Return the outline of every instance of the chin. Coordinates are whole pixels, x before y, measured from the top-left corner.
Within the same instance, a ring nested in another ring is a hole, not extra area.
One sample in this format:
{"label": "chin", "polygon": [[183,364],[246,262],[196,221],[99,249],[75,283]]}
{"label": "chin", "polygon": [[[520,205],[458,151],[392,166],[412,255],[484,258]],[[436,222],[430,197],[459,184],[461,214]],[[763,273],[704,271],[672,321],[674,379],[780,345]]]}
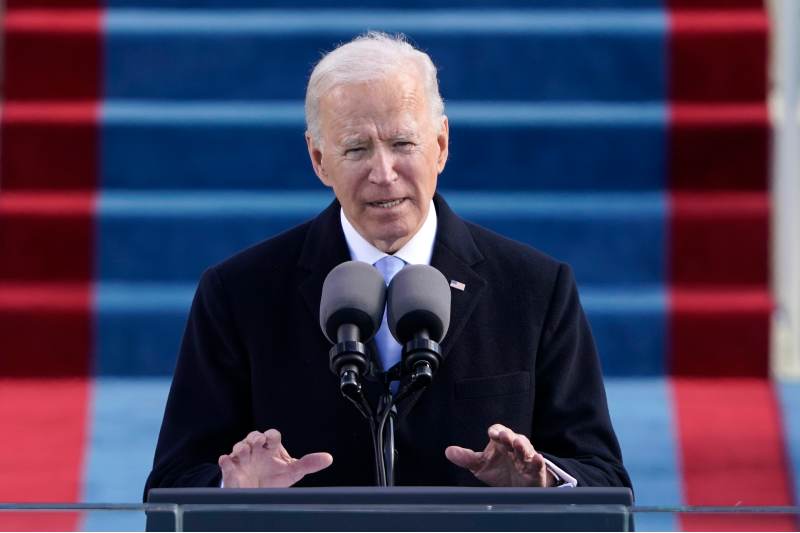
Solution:
{"label": "chin", "polygon": [[393,253],[403,246],[411,237],[410,232],[404,232],[392,232],[390,233],[382,232],[369,240],[378,248],[387,253]]}

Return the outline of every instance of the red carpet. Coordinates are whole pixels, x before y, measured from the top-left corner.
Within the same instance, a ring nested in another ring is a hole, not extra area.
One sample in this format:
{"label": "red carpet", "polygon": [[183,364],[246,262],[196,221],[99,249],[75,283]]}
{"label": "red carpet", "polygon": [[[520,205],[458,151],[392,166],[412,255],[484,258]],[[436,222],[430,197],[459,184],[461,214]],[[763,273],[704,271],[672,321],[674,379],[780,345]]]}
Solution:
{"label": "red carpet", "polygon": [[4,190],[78,190],[91,191],[96,187],[98,138],[97,123],[100,105],[92,101],[75,103],[42,101],[7,101],[4,105],[2,123],[2,158],[0,165]]}
{"label": "red carpet", "polygon": [[670,291],[670,306],[672,313],[669,326],[670,336],[670,374],[674,376],[723,377],[767,377],[769,368],[769,332],[772,307],[771,297],[765,288],[757,287],[753,289],[743,288],[732,290],[703,288],[699,290],[675,289]]}
{"label": "red carpet", "polygon": [[43,193],[18,193],[5,191],[0,196],[0,256],[3,260],[0,264],[0,282],[89,282],[94,274],[93,263],[94,225],[93,221],[94,195],[86,192],[57,194]]}
{"label": "red carpet", "polygon": [[[0,427],[11,429],[0,441],[0,501],[12,502],[63,502],[78,501],[85,448],[89,386],[89,379],[15,379],[1,378],[0,383]],[[44,530],[75,530],[78,524],[77,513],[38,513],[32,514],[0,513],[0,531],[21,530],[25,531]]]}
{"label": "red carpet", "polygon": [[[3,105],[0,170],[3,190],[0,199],[0,427],[4,432],[0,444],[0,502],[79,502],[86,441],[92,340],[91,321],[91,284],[94,274],[94,192],[97,183],[98,147],[97,119],[102,85],[101,54],[101,11],[94,2],[77,1],[8,0],[3,21]],[[75,530],[80,523],[78,513],[40,513],[0,513],[0,530]],[[79,5],[84,9],[60,9]],[[50,5],[59,9],[38,9]]]}
{"label": "red carpet", "polygon": [[29,100],[72,100],[95,101],[99,98],[102,85],[101,52],[101,9],[14,9],[9,5],[4,18],[4,65],[5,73],[3,98],[8,101]]}
{"label": "red carpet", "polygon": [[0,377],[86,377],[89,372],[90,351],[92,347],[91,312],[91,295],[88,283],[64,284],[0,284],[0,346],[9,356],[0,358]]}
{"label": "red carpet", "polygon": [[[791,485],[787,476],[790,469],[786,458],[778,404],[771,384],[768,380],[711,378],[707,379],[673,379],[673,391],[679,438],[685,500],[686,505],[723,506],[792,505]],[[712,516],[682,515],[682,529],[692,531],[770,531],[792,531],[796,526],[793,517],[746,516],[718,515]]]}

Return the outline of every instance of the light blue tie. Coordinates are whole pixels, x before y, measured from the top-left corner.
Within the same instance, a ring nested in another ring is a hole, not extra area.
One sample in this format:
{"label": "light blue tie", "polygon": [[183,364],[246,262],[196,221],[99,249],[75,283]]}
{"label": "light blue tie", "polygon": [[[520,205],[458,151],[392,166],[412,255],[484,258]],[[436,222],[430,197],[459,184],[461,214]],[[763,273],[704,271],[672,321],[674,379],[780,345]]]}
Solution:
{"label": "light blue tie", "polygon": [[[386,309],[384,311],[383,320],[380,328],[375,337],[376,343],[383,368],[386,371],[400,361],[401,355],[401,345],[394,339],[388,326],[387,315]],[[391,255],[387,255],[375,263],[374,265],[383,276],[387,286],[395,275],[407,264],[401,259]]]}

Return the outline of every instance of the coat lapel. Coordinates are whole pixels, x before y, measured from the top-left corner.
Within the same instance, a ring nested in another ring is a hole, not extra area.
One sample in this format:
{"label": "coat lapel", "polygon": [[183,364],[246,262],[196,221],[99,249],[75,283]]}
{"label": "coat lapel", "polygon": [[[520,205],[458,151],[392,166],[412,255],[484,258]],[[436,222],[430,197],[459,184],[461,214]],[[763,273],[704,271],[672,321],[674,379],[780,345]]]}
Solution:
{"label": "coat lapel", "polygon": [[[472,268],[483,260],[483,256],[477,247],[467,226],[450,208],[441,196],[437,194],[434,198],[438,221],[437,234],[431,261],[431,265],[439,270],[451,284],[451,315],[449,328],[441,344],[443,365],[475,308],[482,297],[487,285],[486,281]],[[401,419],[409,412],[422,394],[418,392],[399,404],[399,415]],[[463,284],[463,290],[452,286],[453,282]]]}
{"label": "coat lapel", "polygon": [[345,240],[340,221],[340,204],[335,199],[311,224],[298,260],[298,267],[308,272],[308,276],[299,284],[299,290],[314,319],[314,327],[319,327],[319,314],[322,289],[326,276],[335,266],[350,259],[349,251]]}
{"label": "coat lapel", "polygon": [[[324,280],[332,269],[342,263],[351,260],[349,249],[342,229],[340,217],[340,203],[335,199],[311,224],[298,261],[298,267],[308,272],[308,276],[300,284],[298,288],[314,320],[312,327],[321,332],[319,311]],[[363,384],[366,396],[374,403],[382,391],[382,379],[377,374],[379,370],[375,343],[373,338],[366,344],[370,369]],[[311,364],[319,364],[319,359],[311,354],[303,354]],[[325,340],[326,354],[331,345]]]}
{"label": "coat lapel", "polygon": [[[431,264],[440,271],[451,284],[451,318],[449,327],[442,343],[443,357],[447,357],[451,349],[467,322],[487,285],[486,281],[472,268],[483,260],[483,256],[478,249],[465,223],[453,212],[442,198],[438,194],[435,198],[439,223]],[[460,283],[464,290],[452,286]]]}

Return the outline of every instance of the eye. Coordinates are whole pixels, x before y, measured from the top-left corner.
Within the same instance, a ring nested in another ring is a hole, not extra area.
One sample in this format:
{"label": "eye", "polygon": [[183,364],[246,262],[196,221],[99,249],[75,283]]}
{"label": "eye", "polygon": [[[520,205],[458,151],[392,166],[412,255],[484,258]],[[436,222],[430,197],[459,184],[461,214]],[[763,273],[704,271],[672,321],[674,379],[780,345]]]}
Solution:
{"label": "eye", "polygon": [[350,158],[356,158],[361,156],[366,150],[364,147],[355,147],[346,149],[344,153],[345,157]]}
{"label": "eye", "polygon": [[409,141],[397,141],[394,143],[394,147],[400,150],[409,150],[415,147],[417,145],[413,142]]}

